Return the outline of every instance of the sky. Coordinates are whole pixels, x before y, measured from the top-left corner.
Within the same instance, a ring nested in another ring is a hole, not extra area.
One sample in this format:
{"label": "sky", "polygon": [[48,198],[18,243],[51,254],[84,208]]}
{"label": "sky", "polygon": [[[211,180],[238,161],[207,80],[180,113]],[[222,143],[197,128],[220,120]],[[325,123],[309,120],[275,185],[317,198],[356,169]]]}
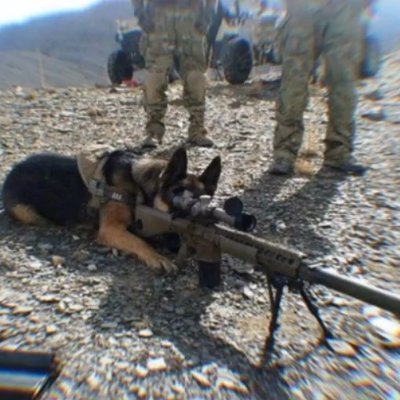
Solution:
{"label": "sky", "polygon": [[22,22],[32,17],[43,15],[51,13],[84,8],[99,1],[100,0],[3,0],[2,3],[0,15],[0,25]]}

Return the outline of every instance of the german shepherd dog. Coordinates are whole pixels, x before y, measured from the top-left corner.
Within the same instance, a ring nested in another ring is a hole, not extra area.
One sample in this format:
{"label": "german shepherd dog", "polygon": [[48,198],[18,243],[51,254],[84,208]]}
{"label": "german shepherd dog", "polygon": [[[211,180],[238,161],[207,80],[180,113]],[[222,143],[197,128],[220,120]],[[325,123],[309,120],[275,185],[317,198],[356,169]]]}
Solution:
{"label": "german shepherd dog", "polygon": [[[159,254],[146,242],[127,230],[134,220],[134,208],[136,204],[144,204],[168,212],[173,210],[169,200],[172,196],[188,191],[196,198],[204,194],[212,196],[216,190],[221,171],[221,158],[216,156],[200,175],[196,176],[187,172],[187,155],[185,149],[179,147],[169,160],[139,156],[128,150],[118,150],[109,152],[100,171],[104,182],[129,198],[129,202],[115,200],[111,198],[101,202],[98,211],[99,225],[97,239],[99,243],[132,254],[147,266],[156,270],[172,271],[175,267],[171,261]],[[13,167],[6,178],[2,192],[4,207],[8,214],[24,224],[45,224],[49,222],[64,225],[82,222],[88,217],[88,204],[92,197],[79,171],[77,157],[71,157],[49,153],[41,153],[29,157]]]}

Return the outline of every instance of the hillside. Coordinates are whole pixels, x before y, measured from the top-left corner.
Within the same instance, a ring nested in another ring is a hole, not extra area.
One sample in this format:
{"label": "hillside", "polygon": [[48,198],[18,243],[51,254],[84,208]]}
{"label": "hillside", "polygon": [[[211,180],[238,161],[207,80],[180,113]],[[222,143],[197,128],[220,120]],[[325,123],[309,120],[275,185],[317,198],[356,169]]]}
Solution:
{"label": "hillside", "polygon": [[115,34],[115,19],[132,16],[132,9],[128,0],[105,1],[84,11],[50,16],[33,20],[24,24],[6,27],[0,30],[0,88],[6,88],[16,84],[35,87],[40,86],[41,69],[45,85],[52,86],[84,86],[108,82],[105,66],[108,55],[117,45],[114,40]]}

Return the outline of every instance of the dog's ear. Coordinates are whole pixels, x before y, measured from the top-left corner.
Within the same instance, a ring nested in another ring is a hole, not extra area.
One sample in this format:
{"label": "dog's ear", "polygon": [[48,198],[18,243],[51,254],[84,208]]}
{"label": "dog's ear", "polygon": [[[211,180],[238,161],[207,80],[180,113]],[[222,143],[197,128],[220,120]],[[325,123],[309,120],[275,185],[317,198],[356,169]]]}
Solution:
{"label": "dog's ear", "polygon": [[187,176],[187,156],[185,148],[178,148],[173,154],[162,176],[162,185],[165,187],[169,187],[175,184]]}
{"label": "dog's ear", "polygon": [[221,158],[217,155],[211,162],[203,172],[199,178],[200,181],[204,184],[206,193],[211,196],[215,193],[220,176],[221,172]]}

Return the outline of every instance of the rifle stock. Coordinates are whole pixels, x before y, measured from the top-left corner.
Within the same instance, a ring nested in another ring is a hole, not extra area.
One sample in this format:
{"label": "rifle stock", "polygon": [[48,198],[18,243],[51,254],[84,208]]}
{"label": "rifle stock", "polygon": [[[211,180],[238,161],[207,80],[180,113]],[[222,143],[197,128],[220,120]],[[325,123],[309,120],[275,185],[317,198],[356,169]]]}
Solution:
{"label": "rifle stock", "polygon": [[146,206],[140,205],[135,207],[135,227],[138,234],[143,237],[148,237],[173,232],[179,234],[188,245],[193,248],[197,254],[197,260],[202,261],[216,260],[216,255],[228,254],[243,261],[257,266],[270,276],[277,274],[291,280],[299,279],[314,284],[319,284],[394,313],[400,315],[400,296],[355,279],[342,275],[330,268],[314,268],[307,265],[305,254],[254,236],[248,233],[238,231],[220,224],[204,224],[199,221],[186,218],[175,218],[170,214]]}

